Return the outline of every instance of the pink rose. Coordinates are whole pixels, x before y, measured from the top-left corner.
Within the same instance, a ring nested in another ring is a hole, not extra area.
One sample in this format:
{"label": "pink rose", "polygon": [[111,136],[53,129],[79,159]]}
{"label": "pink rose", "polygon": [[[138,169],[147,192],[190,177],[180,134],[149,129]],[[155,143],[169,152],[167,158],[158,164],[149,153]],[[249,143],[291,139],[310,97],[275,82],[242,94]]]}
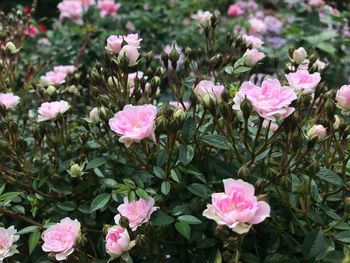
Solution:
{"label": "pink rose", "polygon": [[120,256],[124,253],[128,251],[135,245],[134,242],[130,242],[130,237],[126,229],[121,227],[122,226],[114,226],[109,228],[106,237],[106,253],[110,255],[112,258],[116,258]]}
{"label": "pink rose", "polygon": [[80,2],[84,8],[87,8],[95,4],[95,0],[73,0],[79,2]]}
{"label": "pink rose", "polygon": [[123,36],[120,36],[112,35],[107,38],[107,47],[106,45],[105,49],[112,52],[116,54],[119,53],[122,47],[123,40]]}
{"label": "pink rose", "polygon": [[297,63],[297,64],[301,64],[306,59],[308,55],[306,51],[303,47],[301,47],[297,49],[293,52],[293,61]]}
{"label": "pink rose", "polygon": [[70,0],[63,0],[65,1],[59,3],[57,7],[59,8],[60,14],[59,19],[62,21],[66,19],[70,20],[79,25],[83,25],[83,18],[82,20],[83,14],[83,6],[81,2],[80,1]]}
{"label": "pink rose", "polygon": [[17,230],[12,226],[8,228],[0,227],[0,262],[3,262],[4,259],[9,257],[19,252],[17,249],[17,245],[13,244],[19,239],[19,235],[17,235]]}
{"label": "pink rose", "polygon": [[307,136],[308,140],[313,140],[322,141],[326,138],[327,134],[326,128],[323,127],[325,126],[319,125],[313,125],[309,130],[307,133]]}
{"label": "pink rose", "polygon": [[296,92],[298,93],[302,92],[304,94],[314,94],[315,91],[317,86],[321,80],[321,78],[320,73],[316,72],[316,73],[311,74],[306,70],[297,70],[296,72],[287,74],[286,78],[290,86],[295,89]]}
{"label": "pink rose", "polygon": [[151,197],[150,196],[148,200],[140,199],[136,201],[129,202],[127,197],[124,198],[124,203],[120,205],[117,209],[118,210],[120,214],[116,215],[114,219],[116,224],[118,225],[121,217],[122,216],[127,218],[129,223],[129,227],[134,231],[140,226],[150,220],[151,214],[159,208],[154,206],[155,200]]}
{"label": "pink rose", "polygon": [[248,47],[251,46],[253,48],[260,48],[264,43],[260,38],[250,35],[243,35],[242,37],[244,42],[245,42]]}
{"label": "pink rose", "polygon": [[39,115],[38,118],[38,122],[55,119],[58,115],[58,114],[62,114],[66,112],[70,107],[70,106],[67,101],[62,100],[60,101],[48,102],[42,103],[39,109],[38,110]]}
{"label": "pink rose", "polygon": [[31,38],[35,38],[35,37],[39,32],[39,31],[34,25],[30,24],[27,30],[24,31],[25,35],[29,36]]}
{"label": "pink rose", "polygon": [[207,205],[207,209],[203,212],[203,216],[213,220],[220,225],[226,225],[234,231],[239,234],[247,233],[252,225],[260,223],[270,216],[270,207],[265,201],[258,201],[256,196],[254,194],[255,191],[254,186],[241,180],[226,179],[223,180],[225,191],[224,193],[216,193],[212,194],[212,204]]}
{"label": "pink rose", "polygon": [[317,67],[318,71],[322,71],[326,66],[327,64],[319,59],[317,59],[315,63],[315,64]]}
{"label": "pink rose", "polygon": [[97,7],[100,11],[100,16],[103,17],[108,16],[112,16],[116,14],[119,9],[120,9],[121,5],[120,3],[115,3],[114,0],[101,0],[99,1],[98,2]]}
{"label": "pink rose", "polygon": [[[336,96],[336,106],[344,111],[349,111],[350,109],[350,85],[344,85],[337,91]],[[1,95],[0,97],[0,102],[1,100]]]}
{"label": "pink rose", "polygon": [[67,74],[71,74],[75,72],[76,71],[76,67],[73,65],[61,65],[59,66],[55,66],[54,68],[54,72],[59,72]]}
{"label": "pink rose", "polygon": [[137,77],[140,81],[143,77],[144,73],[142,71],[138,71],[133,73],[128,74],[128,87],[130,96],[132,96],[134,92],[135,86],[135,81]]}
{"label": "pink rose", "polygon": [[15,108],[18,104],[20,100],[20,97],[17,96],[12,93],[0,93],[0,104],[5,105],[3,106],[7,109],[11,109]]}
{"label": "pink rose", "polygon": [[[185,101],[183,102],[184,106],[178,101],[169,101],[169,105],[174,107],[178,109],[182,109],[184,110],[189,109],[191,105],[190,102]],[[185,109],[184,107],[185,105]]]}
{"label": "pink rose", "polygon": [[59,85],[64,83],[66,78],[67,74],[63,72],[59,72],[51,71],[49,72],[48,72],[43,76],[40,79],[40,83],[44,86],[55,85]]}
{"label": "pink rose", "polygon": [[240,89],[236,94],[234,98],[234,103],[233,110],[240,110],[240,106],[246,97],[252,104],[254,112],[255,111],[263,118],[268,120],[275,121],[278,119],[284,119],[286,118],[295,111],[295,107],[288,107],[292,102],[297,99],[297,97],[293,89],[289,88],[282,88],[279,81],[275,79],[272,79],[263,81],[261,87],[256,86],[251,82],[244,82]]}
{"label": "pink rose", "polygon": [[128,45],[130,45],[134,46],[138,48],[140,47],[140,43],[142,40],[142,39],[138,37],[140,36],[137,34],[129,34],[123,37],[125,41]]}
{"label": "pink rose", "polygon": [[42,246],[42,250],[45,252],[49,252],[54,254],[57,261],[65,260],[69,255],[73,253],[74,249],[74,246],[78,240],[81,234],[80,229],[81,226],[79,220],[73,220],[67,217],[60,221],[60,222],[53,225],[43,232],[41,237],[44,243]]}
{"label": "pink rose", "polygon": [[206,11],[198,10],[196,14],[191,15],[191,18],[198,21],[200,25],[205,26],[203,27],[210,26],[211,22],[212,13],[211,13],[208,11]]}
{"label": "pink rose", "polygon": [[119,140],[120,142],[125,144],[126,147],[128,147],[134,142],[139,142],[143,139],[147,138],[151,138],[155,143],[155,120],[157,113],[157,109],[155,106],[148,104],[144,105],[140,105],[136,106],[130,105],[125,105],[122,111],[117,112],[114,117],[109,120],[109,125],[112,131],[116,133],[121,136]]}
{"label": "pink rose", "polygon": [[253,17],[254,18],[249,19],[248,21],[250,25],[250,31],[255,34],[262,34],[266,32],[267,31],[267,27],[264,21],[261,19]]}
{"label": "pink rose", "polygon": [[247,49],[247,50],[243,56],[245,57],[245,64],[250,67],[252,67],[256,65],[259,61],[265,57],[265,54],[261,52],[260,52],[256,49]]}
{"label": "pink rose", "polygon": [[130,62],[132,64],[136,63],[138,58],[140,54],[137,47],[136,47],[132,45],[124,45],[120,51],[120,56],[126,55]]}
{"label": "pink rose", "polygon": [[278,125],[276,123],[265,119],[263,122],[262,127],[268,129],[269,127],[270,131],[276,131],[278,129]]}
{"label": "pink rose", "polygon": [[215,85],[212,81],[202,80],[195,86],[193,90],[196,95],[199,98],[197,99],[204,100],[211,99],[215,102],[220,103],[221,101],[221,95],[224,90],[224,86],[220,85]]}
{"label": "pink rose", "polygon": [[228,16],[233,17],[237,17],[245,13],[244,12],[244,11],[239,5],[235,4],[231,4],[228,9],[227,14]]}

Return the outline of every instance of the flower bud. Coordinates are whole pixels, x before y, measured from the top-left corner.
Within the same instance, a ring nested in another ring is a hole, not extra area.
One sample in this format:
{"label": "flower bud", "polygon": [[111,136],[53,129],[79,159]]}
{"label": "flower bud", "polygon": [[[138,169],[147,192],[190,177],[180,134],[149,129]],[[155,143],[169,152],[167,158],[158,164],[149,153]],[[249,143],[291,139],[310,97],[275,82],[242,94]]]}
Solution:
{"label": "flower bud", "polygon": [[336,131],[338,129],[341,123],[341,120],[338,115],[335,115],[334,118],[333,127]]}
{"label": "flower bud", "polygon": [[97,123],[101,121],[100,117],[99,116],[99,111],[97,107],[95,107],[90,111],[89,116],[89,117],[93,122]]}
{"label": "flower bud", "polygon": [[165,68],[168,69],[168,67],[169,55],[165,52],[163,51],[161,54],[161,59],[163,63]]}
{"label": "flower bud", "polygon": [[5,51],[9,54],[14,54],[18,52],[19,51],[13,42],[8,42],[5,47]]}
{"label": "flower bud", "polygon": [[350,197],[346,197],[344,201],[344,209],[345,213],[349,214],[350,212]]}
{"label": "flower bud", "polygon": [[72,93],[76,95],[80,95],[80,94],[77,87],[74,85],[70,85],[68,88],[68,92]]}
{"label": "flower bud", "polygon": [[301,64],[307,57],[307,53],[303,47],[301,47],[293,51],[293,57],[292,57],[294,62],[298,64]]}
{"label": "flower bud", "polygon": [[250,101],[246,98],[245,98],[242,103],[241,102],[240,108],[243,114],[244,119],[247,120],[248,120],[252,110],[252,105]]}
{"label": "flower bud", "polygon": [[327,134],[326,129],[323,125],[313,125],[309,130],[307,133],[307,139],[310,141],[322,141],[326,138]]}
{"label": "flower bud", "polygon": [[98,111],[98,115],[101,119],[105,121],[109,119],[107,111],[105,107],[103,106],[101,107],[100,107]]}
{"label": "flower bud", "polygon": [[56,92],[56,88],[54,86],[50,85],[46,88],[45,92],[49,95],[51,96],[52,95]]}
{"label": "flower bud", "polygon": [[249,168],[244,165],[243,165],[239,168],[238,173],[238,177],[241,178],[242,178],[246,179],[250,174]]}
{"label": "flower bud", "polygon": [[211,110],[214,110],[216,106],[215,102],[210,94],[205,94],[202,99],[202,100],[204,107],[205,107]]}
{"label": "flower bud", "polygon": [[181,109],[176,109],[173,113],[173,118],[179,122],[182,123],[186,118],[186,114],[185,110]]}
{"label": "flower bud", "polygon": [[83,168],[84,170],[83,166],[79,166],[78,164],[75,164],[71,165],[69,172],[70,175],[72,175],[70,176],[74,178],[79,177],[83,174]]}
{"label": "flower bud", "polygon": [[327,99],[325,103],[325,110],[329,119],[333,119],[335,110],[336,108],[334,103],[331,99]]}
{"label": "flower bud", "polygon": [[171,64],[173,69],[176,70],[177,65],[177,61],[179,60],[180,55],[178,51],[176,50],[175,46],[174,46],[169,55],[169,60],[170,58]]}

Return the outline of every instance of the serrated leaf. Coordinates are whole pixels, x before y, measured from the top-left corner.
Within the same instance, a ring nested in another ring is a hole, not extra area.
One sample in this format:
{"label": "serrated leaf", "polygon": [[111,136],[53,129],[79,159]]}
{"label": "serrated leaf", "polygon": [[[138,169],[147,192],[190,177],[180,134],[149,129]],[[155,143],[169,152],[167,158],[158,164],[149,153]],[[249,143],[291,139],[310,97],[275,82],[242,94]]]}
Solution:
{"label": "serrated leaf", "polygon": [[190,225],[184,222],[177,222],[175,225],[176,230],[183,236],[187,239],[189,240],[190,239],[191,231]]}
{"label": "serrated leaf", "polygon": [[95,197],[91,203],[90,208],[91,212],[93,212],[102,208],[108,203],[110,199],[110,195],[107,193],[102,193]]}
{"label": "serrated leaf", "polygon": [[334,172],[323,167],[321,167],[319,172],[315,175],[318,177],[324,181],[325,181],[332,184],[336,185],[341,186],[343,185],[343,181],[339,175],[338,175]]}
{"label": "serrated leaf", "polygon": [[315,258],[320,254],[327,244],[327,241],[321,229],[316,229],[308,234],[304,240],[303,244],[302,245],[302,250],[305,257],[311,259],[311,258]]}

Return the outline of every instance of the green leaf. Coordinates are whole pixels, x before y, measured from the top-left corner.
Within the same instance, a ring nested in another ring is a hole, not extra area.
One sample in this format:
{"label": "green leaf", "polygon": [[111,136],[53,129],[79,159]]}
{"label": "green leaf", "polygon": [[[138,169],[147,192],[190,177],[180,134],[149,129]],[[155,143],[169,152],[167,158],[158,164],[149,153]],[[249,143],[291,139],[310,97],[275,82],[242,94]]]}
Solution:
{"label": "green leaf", "polygon": [[37,226],[30,226],[26,227],[17,232],[17,235],[22,235],[34,232],[35,231],[39,230],[39,227]]}
{"label": "green leaf", "polygon": [[10,201],[21,194],[23,193],[21,192],[9,192],[2,194],[0,197],[0,202],[5,201],[7,202]]}
{"label": "green leaf", "polygon": [[227,74],[231,75],[232,74],[234,69],[233,68],[231,65],[227,65],[229,66],[226,66],[224,70]]}
{"label": "green leaf", "polygon": [[348,243],[350,243],[350,231],[342,231],[340,232],[335,235],[335,239],[341,242]]}
{"label": "green leaf", "polygon": [[201,184],[197,183],[194,183],[187,187],[187,188],[191,193],[195,195],[200,197],[205,198],[209,197],[211,191],[210,190],[206,185]]}
{"label": "green leaf", "polygon": [[28,240],[29,254],[31,254],[37,245],[40,239],[40,231],[36,231],[31,233]]}
{"label": "green leaf", "polygon": [[100,166],[104,164],[107,160],[105,157],[100,157],[102,158],[96,158],[92,160],[87,164],[86,169],[92,169]]}
{"label": "green leaf", "polygon": [[190,239],[191,231],[190,225],[184,222],[177,222],[176,224],[175,222],[175,227],[178,232],[187,239],[189,240]]}
{"label": "green leaf", "polygon": [[327,241],[321,229],[316,229],[308,234],[304,240],[303,244],[302,245],[302,250],[305,257],[310,259],[311,258],[315,258],[324,250],[326,245],[327,245]]}
{"label": "green leaf", "polygon": [[236,69],[240,66],[244,64],[245,60],[245,57],[242,57],[238,59],[234,64],[234,68]]}
{"label": "green leaf", "polygon": [[189,164],[192,160],[194,156],[194,151],[192,147],[193,146],[187,145],[181,145],[179,148],[179,158],[181,162],[185,165]]}
{"label": "green leaf", "polygon": [[227,149],[231,149],[232,147],[230,143],[224,136],[215,134],[209,134],[211,135],[206,135],[202,137],[202,141],[214,147],[227,150]]}
{"label": "green leaf", "polygon": [[336,50],[333,45],[329,44],[330,43],[320,42],[322,43],[318,43],[316,47],[332,55],[334,55],[336,52]]}
{"label": "green leaf", "polygon": [[196,129],[196,125],[192,117],[190,115],[185,121],[183,125],[182,132],[182,139],[186,142],[188,142],[194,137]]}
{"label": "green leaf", "polygon": [[166,175],[164,171],[161,167],[155,166],[153,169],[154,175],[160,179],[162,180],[166,179]]}
{"label": "green leaf", "polygon": [[101,180],[101,184],[108,188],[116,189],[118,185],[118,184],[114,179],[110,178],[105,178]]}
{"label": "green leaf", "polygon": [[68,202],[58,203],[57,202],[57,207],[64,211],[69,212],[74,211],[76,209],[76,205],[75,203],[71,201],[66,201]]}
{"label": "green leaf", "polygon": [[166,181],[163,181],[161,185],[161,191],[164,195],[168,195],[170,191],[171,187],[170,183]]}
{"label": "green leaf", "polygon": [[250,71],[252,69],[249,67],[241,66],[243,67],[240,67],[234,70],[233,74],[239,74]]}
{"label": "green leaf", "polygon": [[153,225],[160,226],[172,224],[175,221],[174,218],[163,212],[160,211],[156,213],[155,218],[152,222]]}
{"label": "green leaf", "polygon": [[176,170],[173,169],[172,171],[171,169],[170,176],[175,182],[179,183],[180,181],[179,177]]}
{"label": "green leaf", "polygon": [[213,263],[222,263],[222,258],[220,250],[218,249],[215,257]]}
{"label": "green leaf", "polygon": [[140,188],[139,187],[136,191],[136,194],[141,198],[146,200],[148,199],[148,195],[146,191]]}
{"label": "green leaf", "polygon": [[192,224],[200,224],[203,222],[194,216],[190,215],[182,215],[178,217],[178,220],[182,222],[184,222],[191,225]]}
{"label": "green leaf", "polygon": [[95,197],[91,203],[90,208],[91,212],[93,212],[104,207],[109,201],[110,199],[110,195],[107,193],[102,193]]}
{"label": "green leaf", "polygon": [[318,177],[324,181],[325,181],[332,184],[336,185],[341,186],[343,185],[343,181],[340,176],[339,176],[334,172],[323,167],[321,167],[319,172],[315,175]]}

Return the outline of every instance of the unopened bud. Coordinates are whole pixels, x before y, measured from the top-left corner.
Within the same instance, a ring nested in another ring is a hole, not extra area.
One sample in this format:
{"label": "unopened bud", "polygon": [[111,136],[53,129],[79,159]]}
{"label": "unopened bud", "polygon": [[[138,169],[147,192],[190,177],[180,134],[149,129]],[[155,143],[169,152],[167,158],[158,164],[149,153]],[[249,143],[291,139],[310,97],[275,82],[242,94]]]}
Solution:
{"label": "unopened bud", "polygon": [[300,64],[307,58],[307,54],[306,50],[302,47],[299,48],[293,51],[293,57],[292,57],[294,62],[298,64]]}
{"label": "unopened bud", "polygon": [[14,54],[18,52],[19,51],[13,42],[8,42],[5,47],[5,51],[10,54]]}
{"label": "unopened bud", "polygon": [[100,122],[99,111],[97,107],[95,107],[90,111],[89,116],[89,118],[94,122],[96,123]]}
{"label": "unopened bud", "polygon": [[244,119],[247,120],[248,120],[252,110],[252,105],[250,101],[246,98],[245,98],[242,103],[241,102],[240,108],[243,114]]}
{"label": "unopened bud", "polygon": [[238,176],[239,178],[243,178],[246,179],[250,174],[249,168],[244,165],[240,167],[238,171]]}
{"label": "unopened bud", "polygon": [[47,94],[51,96],[52,95],[56,92],[56,88],[54,86],[50,85],[45,89],[47,90],[45,90]]}
{"label": "unopened bud", "polygon": [[344,201],[344,209],[345,213],[349,214],[350,212],[350,197],[346,197]]}
{"label": "unopened bud", "polygon": [[72,164],[74,165],[71,165],[69,172],[70,176],[71,174],[71,177],[75,178],[76,177],[80,177],[83,173],[83,168],[84,170],[83,166],[81,166],[77,164]]}
{"label": "unopened bud", "polygon": [[325,129],[323,125],[313,125],[309,130],[307,133],[307,139],[310,141],[322,141],[326,138],[327,134],[326,127]]}

